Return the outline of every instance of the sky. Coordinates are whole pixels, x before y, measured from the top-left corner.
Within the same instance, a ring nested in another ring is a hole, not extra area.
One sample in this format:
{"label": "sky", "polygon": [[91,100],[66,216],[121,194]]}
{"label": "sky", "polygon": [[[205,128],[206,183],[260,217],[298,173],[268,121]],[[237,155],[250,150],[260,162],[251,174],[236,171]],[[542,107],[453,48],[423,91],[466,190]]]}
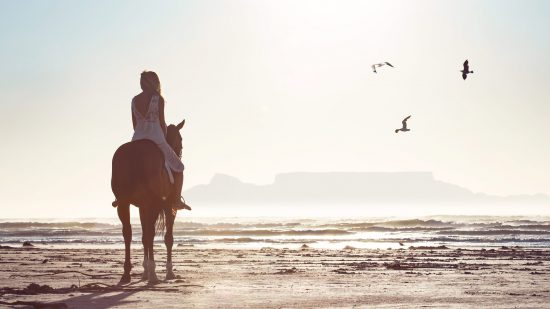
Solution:
{"label": "sky", "polygon": [[[176,123],[185,118],[183,159],[186,167],[184,190],[209,181],[217,173],[229,174],[249,183],[270,184],[277,173],[301,171],[319,172],[328,171],[431,171],[436,179],[456,184],[476,192],[498,195],[550,193],[550,146],[546,121],[550,116],[550,1],[270,1],[252,0],[210,1],[0,1],[0,67],[0,128],[3,144],[0,154],[0,217],[114,217],[110,184],[111,161],[114,150],[133,136],[129,101],[139,92],[139,75],[144,69],[158,72],[166,102],[166,122]],[[406,115],[411,115],[408,134],[393,133]],[[465,82],[460,75],[461,65],[468,58],[473,72]],[[387,61],[395,68],[382,67],[376,75],[370,69],[371,64]]]}

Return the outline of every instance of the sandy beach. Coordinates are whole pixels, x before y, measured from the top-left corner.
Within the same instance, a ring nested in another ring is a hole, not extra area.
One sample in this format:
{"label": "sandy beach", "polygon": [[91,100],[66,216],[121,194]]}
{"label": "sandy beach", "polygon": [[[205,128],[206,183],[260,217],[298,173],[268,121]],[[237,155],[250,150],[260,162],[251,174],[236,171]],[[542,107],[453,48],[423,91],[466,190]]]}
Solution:
{"label": "sandy beach", "polygon": [[[423,248],[404,247],[404,249],[382,250],[348,248],[341,250],[325,250],[311,248],[285,249],[264,248],[256,250],[218,249],[202,249],[179,245],[174,250],[174,266],[178,279],[151,285],[141,281],[141,250],[134,248],[132,282],[125,286],[116,286],[122,272],[123,249],[60,249],[37,246],[25,248],[4,246],[0,251],[0,305],[9,307],[70,308],[133,308],[137,307],[178,308],[308,308],[331,307],[440,307],[543,308],[550,302],[550,249],[499,248],[495,249]],[[159,245],[157,249],[157,274],[164,279],[165,250]]]}

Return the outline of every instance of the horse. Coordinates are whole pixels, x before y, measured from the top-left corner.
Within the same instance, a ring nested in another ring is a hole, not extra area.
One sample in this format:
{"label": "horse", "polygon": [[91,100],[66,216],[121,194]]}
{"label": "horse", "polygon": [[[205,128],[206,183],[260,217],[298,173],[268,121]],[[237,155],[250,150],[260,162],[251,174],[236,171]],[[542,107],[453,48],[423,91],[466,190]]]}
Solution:
{"label": "horse", "polygon": [[[177,211],[168,204],[168,197],[172,194],[173,188],[164,161],[164,157],[160,149],[151,140],[138,140],[123,144],[117,149],[113,157],[112,166],[111,188],[117,200],[112,205],[117,207],[118,216],[122,224],[122,230],[125,246],[125,255],[124,272],[118,284],[128,284],[131,280],[130,272],[132,267],[130,247],[132,239],[132,230],[130,222],[130,205],[138,206],[142,231],[142,241],[144,253],[142,280],[146,280],[153,284],[159,281],[156,275],[153,247],[155,234],[165,231],[164,240],[167,252],[166,273],[166,280],[175,279],[172,266],[173,226]],[[180,131],[185,123],[184,119],[179,125],[168,125],[166,139],[169,145],[176,153],[181,155],[182,145],[182,139]]]}

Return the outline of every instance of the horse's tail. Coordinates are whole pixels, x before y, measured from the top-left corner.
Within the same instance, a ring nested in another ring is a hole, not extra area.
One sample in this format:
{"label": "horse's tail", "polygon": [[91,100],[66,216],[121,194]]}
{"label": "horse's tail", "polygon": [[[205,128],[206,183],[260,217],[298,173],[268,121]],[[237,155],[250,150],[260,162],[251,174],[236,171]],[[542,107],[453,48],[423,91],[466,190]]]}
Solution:
{"label": "horse's tail", "polygon": [[159,213],[155,222],[155,236],[157,236],[162,235],[165,229],[166,224],[165,221],[165,213],[164,209],[161,209],[161,210]]}

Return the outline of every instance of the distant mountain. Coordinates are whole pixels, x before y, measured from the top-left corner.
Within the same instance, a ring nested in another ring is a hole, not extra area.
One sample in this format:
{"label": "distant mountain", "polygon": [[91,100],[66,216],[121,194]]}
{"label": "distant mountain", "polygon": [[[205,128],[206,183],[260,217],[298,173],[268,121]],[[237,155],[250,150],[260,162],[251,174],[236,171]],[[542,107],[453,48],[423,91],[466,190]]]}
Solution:
{"label": "distant mountain", "polygon": [[192,204],[209,205],[274,205],[278,206],[293,205],[353,205],[416,204],[461,205],[470,204],[474,205],[485,204],[550,205],[550,197],[543,195],[524,195],[501,197],[472,192],[459,186],[436,180],[430,172],[397,172],[393,173],[375,172],[329,172],[323,173],[297,172],[277,175],[273,183],[266,185],[257,185],[245,183],[234,177],[221,174],[215,175],[209,184],[196,186],[186,191],[185,196]]}

